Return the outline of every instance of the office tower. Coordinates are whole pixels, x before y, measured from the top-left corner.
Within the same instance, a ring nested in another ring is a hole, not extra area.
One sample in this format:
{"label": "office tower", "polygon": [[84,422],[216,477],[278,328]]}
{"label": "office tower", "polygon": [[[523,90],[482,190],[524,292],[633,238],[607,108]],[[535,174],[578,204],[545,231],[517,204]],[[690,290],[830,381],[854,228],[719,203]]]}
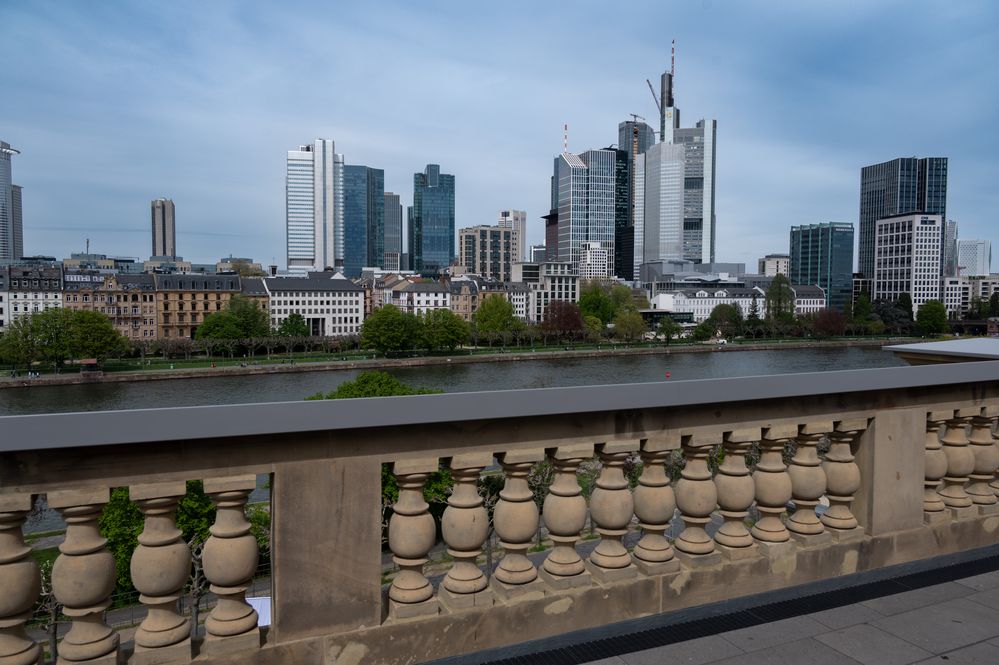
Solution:
{"label": "office tower", "polygon": [[[769,254],[758,260],[758,274],[771,277],[781,274],[786,276],[789,275],[790,265],[790,255],[786,254]],[[852,273],[852,264],[850,270]]]}
{"label": "office tower", "polygon": [[384,170],[358,165],[344,165],[343,170],[343,191],[344,195],[343,218],[344,237],[343,262],[343,275],[349,278],[360,277],[362,267],[376,266],[381,267],[384,260],[385,211]]}
{"label": "office tower", "polygon": [[959,276],[966,277],[980,277],[989,275],[991,266],[991,243],[987,240],[957,240],[957,259]]}
{"label": "office tower", "polygon": [[683,258],[698,263],[713,263],[715,259],[715,235],[716,231],[715,202],[716,143],[717,123],[711,119],[698,121],[694,128],[677,128],[674,132],[674,143],[685,146],[684,190],[683,203],[684,217]]}
{"label": "office tower", "polygon": [[579,155],[565,152],[555,158],[554,167],[557,206],[558,260],[569,263],[578,268],[584,243],[598,242],[607,253],[610,263],[600,276],[610,276],[614,269],[616,157],[616,150],[590,150]]}
{"label": "office tower", "polygon": [[22,193],[22,187],[17,185],[11,185],[12,201],[12,238],[13,254],[12,258],[19,259],[24,256],[23,243]]}
{"label": "office tower", "polygon": [[16,211],[12,181],[11,157],[15,154],[19,154],[18,150],[12,148],[8,143],[0,141],[0,260],[13,260],[21,258],[24,249],[17,247],[18,240],[21,236],[20,221],[20,188],[17,194],[18,207]]}
{"label": "office tower", "polygon": [[511,265],[519,260],[516,250],[522,244],[518,239],[520,230],[515,227],[493,226],[482,225],[459,230],[459,263],[467,273],[502,281],[511,281]]}
{"label": "office tower", "polygon": [[953,220],[947,220],[944,224],[944,244],[943,251],[942,268],[944,276],[957,276],[958,256],[957,240],[958,234],[958,223]]}
{"label": "office tower", "polygon": [[449,267],[455,259],[455,179],[453,175],[441,173],[439,164],[428,164],[424,172],[414,174],[414,202],[410,210],[408,235],[410,258],[413,270],[425,274],[437,274]]}
{"label": "office tower", "polygon": [[384,243],[384,259],[381,267],[387,270],[399,270],[403,268],[402,263],[403,217],[402,206],[400,202],[400,196],[391,192],[384,192],[384,218],[385,222]]}
{"label": "office tower", "polygon": [[929,300],[939,300],[941,296],[941,246],[943,238],[943,215],[908,214],[880,219],[875,222],[874,251],[874,271],[872,299],[895,301],[904,293],[910,294],[914,312]]}
{"label": "office tower", "polygon": [[826,307],[841,310],[852,301],[853,275],[854,226],[850,223],[823,223],[792,226],[790,233],[790,256],[786,274],[793,285],[817,285],[825,291]]}
{"label": "office tower", "polygon": [[[878,220],[899,215],[918,213],[940,216],[946,220],[947,158],[937,157],[921,158],[912,157],[896,159],[862,168],[860,200],[858,257],[858,270],[866,276],[871,277],[875,269],[874,263],[876,224]],[[941,262],[947,243],[942,243]]]}
{"label": "office tower", "polygon": [[151,201],[152,252],[150,257],[176,257],[175,218],[175,206],[171,199],[160,198]]}
{"label": "office tower", "polygon": [[676,107],[673,92],[673,85],[675,68],[671,61],[671,68],[661,74],[661,81],[659,107],[660,111],[660,141],[666,143],[674,143],[675,130],[679,128],[680,118],[680,111]]}
{"label": "office tower", "polygon": [[532,245],[530,249],[530,259],[527,263],[544,263],[547,259],[547,249],[546,245]]}
{"label": "office tower", "polygon": [[635,278],[633,267],[635,263],[634,245],[636,207],[641,203],[635,196],[636,186],[633,175],[633,171],[635,158],[644,153],[655,144],[655,131],[636,116],[633,120],[619,123],[616,170],[614,275],[622,279],[631,280]]}
{"label": "office tower", "polygon": [[632,155],[642,154],[650,147],[655,144],[655,131],[645,121],[639,121],[637,117],[633,120],[620,122],[618,126],[618,149],[626,151]]}
{"label": "office tower", "polygon": [[499,212],[498,223],[499,227],[504,228],[512,228],[518,231],[515,238],[517,245],[514,249],[513,260],[515,262],[529,260],[527,241],[527,218],[526,211],[520,210],[503,210]]}
{"label": "office tower", "polygon": [[684,193],[686,161],[685,146],[680,144],[657,143],[643,154],[636,157],[633,165],[635,200],[640,203],[635,207],[633,276],[640,277],[640,266],[644,263],[660,261],[684,261]]}
{"label": "office tower", "polygon": [[343,267],[343,155],[335,153],[334,140],[318,138],[312,143],[287,152],[286,183],[286,210],[287,264],[289,272],[298,273]]}

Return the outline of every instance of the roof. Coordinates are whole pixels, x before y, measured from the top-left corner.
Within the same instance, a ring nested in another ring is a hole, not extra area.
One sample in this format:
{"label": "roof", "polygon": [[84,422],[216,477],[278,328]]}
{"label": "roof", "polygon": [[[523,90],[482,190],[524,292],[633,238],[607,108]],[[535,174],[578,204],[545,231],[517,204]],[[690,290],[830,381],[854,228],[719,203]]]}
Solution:
{"label": "roof", "polygon": [[415,293],[449,293],[448,289],[442,285],[436,282],[421,282],[417,283],[409,283],[395,290],[399,291]]}
{"label": "roof", "polygon": [[708,298],[713,298],[716,291],[721,291],[725,293],[725,297],[734,298],[750,298],[754,295],[761,296],[760,290],[753,288],[725,287],[714,287],[711,285],[706,285],[702,288],[694,289],[679,289],[674,291],[664,292],[661,295],[676,294],[681,294],[689,298],[698,298],[697,293],[704,291],[708,292]]}
{"label": "roof", "polygon": [[267,296],[267,291],[261,278],[246,277],[241,280],[242,284],[241,293],[250,296]]}
{"label": "roof", "polygon": [[820,287],[816,285],[792,285],[791,287],[795,294],[796,298],[825,298],[825,291]]}
{"label": "roof", "polygon": [[184,274],[172,273],[168,274],[154,274],[155,288],[160,291],[179,290],[198,290],[211,291],[215,290],[234,291],[240,290],[240,278],[236,275],[218,275]]}
{"label": "roof", "polygon": [[327,277],[274,277],[262,279],[268,292],[281,291],[313,291],[336,292],[363,292],[364,288],[347,279],[335,279]]}
{"label": "roof", "polygon": [[999,338],[971,338],[944,341],[885,346],[882,350],[891,351],[911,364],[992,360],[999,360]]}

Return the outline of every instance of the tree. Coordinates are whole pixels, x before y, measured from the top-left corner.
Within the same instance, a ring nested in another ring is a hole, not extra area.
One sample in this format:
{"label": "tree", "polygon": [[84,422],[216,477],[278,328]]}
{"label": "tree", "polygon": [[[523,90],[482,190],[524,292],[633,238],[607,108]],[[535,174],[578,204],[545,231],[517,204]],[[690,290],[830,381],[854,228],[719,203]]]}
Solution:
{"label": "tree", "polygon": [[309,326],[301,314],[294,312],[281,322],[277,330],[277,335],[281,337],[304,337],[309,335]]}
{"label": "tree", "polygon": [[579,306],[583,317],[594,316],[604,324],[610,323],[616,313],[616,306],[602,283],[596,280],[591,280],[581,286],[579,301]]}
{"label": "tree", "polygon": [[965,318],[972,320],[983,320],[989,317],[990,302],[978,296],[973,296],[970,301],[968,310]]}
{"label": "tree", "polygon": [[709,318],[696,326],[692,332],[691,335],[694,340],[701,342],[706,341],[712,337],[717,330]]}
{"label": "tree", "polygon": [[433,309],[424,315],[422,322],[424,344],[429,351],[441,350],[452,351],[457,347],[468,342],[469,336],[469,325],[457,315],[448,309]]}
{"label": "tree", "polygon": [[194,339],[203,340],[241,339],[243,336],[239,321],[231,312],[225,310],[208,314],[196,330]]}
{"label": "tree", "polygon": [[600,340],[605,329],[605,326],[601,319],[593,315],[584,315],[584,328],[588,339],[595,342]]}
{"label": "tree", "polygon": [[415,348],[419,341],[419,323],[414,315],[404,313],[393,305],[387,304],[378,309],[365,319],[361,328],[361,344],[367,348],[373,348],[384,354]]}
{"label": "tree", "polygon": [[680,337],[682,331],[682,327],[669,317],[664,317],[659,323],[657,329],[657,336],[664,338],[668,347],[672,339]]}
{"label": "tree", "polygon": [[859,323],[866,323],[873,312],[873,308],[870,300],[866,292],[861,292],[853,309],[853,320]]}
{"label": "tree", "polygon": [[779,273],[773,279],[765,297],[766,313],[768,320],[775,321],[786,321],[792,319],[794,314],[794,303],[795,297],[787,277]]}
{"label": "tree", "polygon": [[39,358],[40,352],[36,340],[31,331],[31,317],[17,318],[7,326],[6,331],[0,334],[0,358],[3,362],[15,365],[29,365]]}
{"label": "tree", "polygon": [[635,298],[632,289],[622,284],[616,284],[610,288],[609,296],[614,306],[615,315],[623,310],[632,310],[637,309],[638,305],[635,301]]}
{"label": "tree", "polygon": [[501,294],[488,294],[481,300],[477,309],[473,316],[476,332],[481,335],[499,334],[514,329],[516,320],[513,305]]}
{"label": "tree", "polygon": [[989,299],[989,317],[999,317],[999,291],[994,291],[991,295]]}
{"label": "tree", "polygon": [[618,313],[614,319],[614,323],[615,333],[621,336],[629,342],[640,337],[647,331],[647,327],[641,315],[635,310],[626,310]]}
{"label": "tree", "polygon": [[583,331],[583,323],[580,309],[576,304],[558,300],[553,300],[547,306],[541,326],[543,331],[561,338],[568,337],[574,337]]}
{"label": "tree", "polygon": [[231,261],[231,267],[242,277],[261,277],[266,276],[266,272],[260,269],[253,267],[253,265],[247,261],[243,260]]}
{"label": "tree", "polygon": [[41,360],[47,360],[56,368],[72,357],[72,350],[70,346],[70,325],[75,311],[67,309],[56,308],[34,313],[30,316],[29,325],[30,334],[33,338]]}
{"label": "tree", "polygon": [[920,333],[924,335],[937,335],[946,332],[948,329],[946,310],[944,304],[937,300],[929,300],[920,307],[917,314],[917,327]]}
{"label": "tree", "polygon": [[742,333],[743,321],[741,309],[735,304],[722,303],[716,306],[712,311],[708,319],[716,329],[721,330],[723,335],[733,337]]}
{"label": "tree", "polygon": [[902,293],[899,297],[895,304],[897,309],[903,313],[907,318],[908,321],[913,321],[913,305],[911,297],[909,293]]}
{"label": "tree", "polygon": [[812,322],[812,331],[814,335],[822,337],[841,336],[845,331],[847,322],[846,318],[842,313],[835,309],[826,308],[818,312]]}
{"label": "tree", "polygon": [[68,345],[71,356],[75,358],[96,358],[100,363],[110,357],[117,357],[123,354],[128,346],[128,341],[116,330],[108,317],[101,313],[92,311],[74,311],[68,323]]}
{"label": "tree", "polygon": [[260,307],[256,301],[244,296],[237,294],[228,301],[226,309],[234,315],[236,319],[243,338],[254,338],[267,336],[270,332],[269,315]]}
{"label": "tree", "polygon": [[752,296],[751,302],[747,318],[747,323],[755,324],[760,321],[760,311],[757,292],[754,292]]}

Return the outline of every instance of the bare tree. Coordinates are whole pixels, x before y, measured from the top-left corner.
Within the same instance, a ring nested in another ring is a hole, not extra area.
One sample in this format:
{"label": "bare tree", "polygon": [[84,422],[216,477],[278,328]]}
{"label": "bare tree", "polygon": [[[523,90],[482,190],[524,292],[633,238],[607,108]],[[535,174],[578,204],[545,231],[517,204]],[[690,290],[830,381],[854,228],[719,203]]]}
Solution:
{"label": "bare tree", "polygon": [[40,617],[40,624],[48,637],[50,657],[53,663],[58,660],[58,638],[59,618],[63,607],[54,594],[52,586],[52,572],[53,564],[50,560],[42,563],[40,567],[41,579],[41,585],[36,616]]}
{"label": "bare tree", "polygon": [[191,553],[192,566],[190,576],[187,585],[187,593],[191,606],[191,638],[196,637],[199,631],[200,609],[200,603],[202,599],[208,592],[209,583],[204,574],[203,563],[203,556],[204,542],[200,536],[195,535],[188,543]]}

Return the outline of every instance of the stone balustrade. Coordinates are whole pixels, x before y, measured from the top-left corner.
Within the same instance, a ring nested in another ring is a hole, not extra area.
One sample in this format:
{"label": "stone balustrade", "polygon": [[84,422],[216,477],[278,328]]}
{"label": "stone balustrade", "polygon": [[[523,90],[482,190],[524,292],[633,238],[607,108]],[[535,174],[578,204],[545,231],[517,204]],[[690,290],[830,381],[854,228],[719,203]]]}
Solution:
{"label": "stone balustrade", "polygon": [[[281,421],[280,406],[312,416],[304,425],[290,414],[278,427],[240,421],[240,407],[217,407],[220,420],[211,436],[172,435],[105,447],[87,439],[85,422],[47,446],[17,447],[22,418],[0,418],[0,431],[15,433],[0,450],[0,652],[0,665],[37,663],[41,650],[24,629],[39,590],[39,573],[21,532],[35,496],[44,494],[68,525],[52,575],[53,589],[72,623],[60,646],[61,663],[137,664],[203,662],[322,662],[342,656],[350,662],[396,662],[393,648],[421,660],[449,655],[989,544],[999,516],[999,368],[995,362],[964,367],[931,367],[815,375],[829,390],[806,392],[789,377],[689,383],[687,396],[663,385],[615,398],[608,388],[536,392],[519,401],[518,393],[256,406]],[[117,571],[96,523],[113,487],[127,487],[145,521],[129,572],[148,613],[131,638],[125,641],[104,622]],[[192,559],[175,517],[187,480],[200,480],[218,511],[203,551],[203,568],[219,603],[205,619],[204,637],[191,640],[191,620],[178,609]],[[244,509],[259,474],[269,474],[272,486],[272,624],[262,630],[246,596],[259,556]],[[380,587],[381,500],[378,480],[382,464],[387,464],[399,487],[387,528],[387,547],[397,568],[385,590]],[[454,481],[443,512],[434,512],[423,495],[427,478],[443,468]],[[502,488],[495,497],[483,497],[480,479],[500,475]],[[485,554],[491,546],[499,562],[489,571]],[[550,469],[550,485],[538,487],[541,469]],[[513,400],[506,414],[488,400]],[[540,535],[547,551],[530,552]],[[724,394],[735,384],[743,398]]]}

